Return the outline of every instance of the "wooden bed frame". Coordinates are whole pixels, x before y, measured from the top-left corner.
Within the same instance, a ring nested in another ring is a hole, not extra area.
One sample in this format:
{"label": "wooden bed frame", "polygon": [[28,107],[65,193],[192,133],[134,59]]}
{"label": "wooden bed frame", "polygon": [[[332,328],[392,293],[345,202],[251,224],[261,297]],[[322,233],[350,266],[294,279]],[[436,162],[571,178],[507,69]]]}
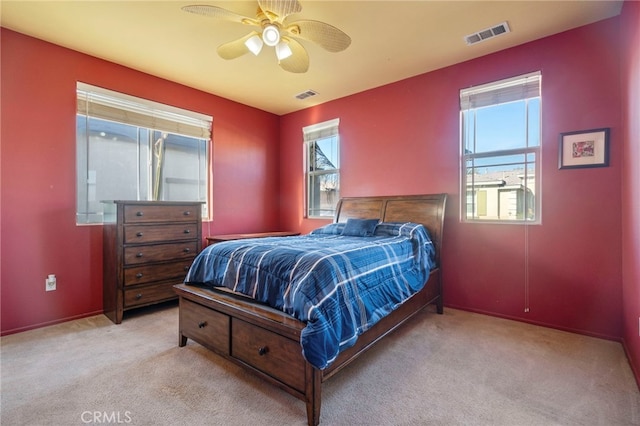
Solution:
{"label": "wooden bed frame", "polygon": [[308,425],[319,425],[321,402],[321,385],[373,345],[429,304],[435,304],[440,315],[443,311],[441,271],[439,267],[446,194],[379,197],[356,197],[344,198],[339,201],[334,222],[346,222],[348,218],[378,218],[386,222],[401,222],[408,221],[425,224],[436,246],[437,266],[432,272],[424,288],[358,338],[356,345],[342,352],[334,362],[324,370],[316,369],[303,358],[300,343],[300,334],[306,324],[282,312],[254,302],[250,299],[225,292],[181,284],[174,287],[179,297],[179,346],[185,346],[189,338],[231,361],[242,366],[306,403]]}

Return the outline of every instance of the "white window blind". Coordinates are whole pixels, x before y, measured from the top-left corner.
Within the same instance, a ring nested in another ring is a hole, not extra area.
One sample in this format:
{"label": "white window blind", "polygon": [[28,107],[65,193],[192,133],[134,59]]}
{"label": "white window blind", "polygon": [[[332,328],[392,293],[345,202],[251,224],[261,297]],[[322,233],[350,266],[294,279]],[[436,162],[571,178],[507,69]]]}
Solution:
{"label": "white window blind", "polygon": [[540,88],[541,72],[535,72],[526,75],[465,89],[460,90],[460,109],[464,110],[483,107],[532,98],[540,96]]}
{"label": "white window blind", "polygon": [[304,127],[303,126],[304,141],[307,142],[327,138],[338,135],[339,122],[339,118],[324,122]]}
{"label": "white window blind", "polygon": [[91,117],[133,125],[170,133],[198,138],[207,140],[211,138],[211,129],[212,117],[152,101],[144,100],[83,83],[77,82],[77,113]]}

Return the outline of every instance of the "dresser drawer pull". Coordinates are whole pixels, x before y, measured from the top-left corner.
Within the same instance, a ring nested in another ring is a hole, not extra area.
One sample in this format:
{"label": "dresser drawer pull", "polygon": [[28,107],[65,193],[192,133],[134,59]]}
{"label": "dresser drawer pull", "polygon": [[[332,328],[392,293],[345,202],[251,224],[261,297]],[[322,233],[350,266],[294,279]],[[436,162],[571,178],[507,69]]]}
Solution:
{"label": "dresser drawer pull", "polygon": [[268,353],[269,350],[267,346],[263,346],[258,349],[258,354],[261,356],[263,356]]}
{"label": "dresser drawer pull", "polygon": [[191,267],[187,266],[184,266],[184,271],[189,271],[189,268]]}
{"label": "dresser drawer pull", "polygon": [[137,232],[136,235],[138,237],[142,237],[143,235],[143,233],[141,232]]}
{"label": "dresser drawer pull", "polygon": [[141,273],[137,273],[136,275],[136,279],[137,277],[138,279],[143,277],[143,274]]}
{"label": "dresser drawer pull", "polygon": [[186,248],[183,250],[185,253],[189,253],[190,252],[190,248]]}
{"label": "dresser drawer pull", "polygon": [[206,321],[202,321],[198,323],[198,327],[201,328],[203,328],[207,326],[207,322]]}
{"label": "dresser drawer pull", "polygon": [[137,299],[135,300],[138,300],[142,298],[142,294],[141,293],[137,293],[139,294],[136,294],[135,298]]}
{"label": "dresser drawer pull", "polygon": [[136,257],[139,258],[143,257],[143,253],[141,252],[140,252],[136,254]]}
{"label": "dresser drawer pull", "polygon": [[183,215],[184,214],[186,216],[190,216],[191,214],[191,212],[189,211],[184,211]]}
{"label": "dresser drawer pull", "polygon": [[143,216],[143,212],[142,211],[138,211],[137,213],[136,211],[136,216],[140,217]]}
{"label": "dresser drawer pull", "polygon": [[185,229],[184,232],[184,234],[190,234],[190,230],[189,229]]}

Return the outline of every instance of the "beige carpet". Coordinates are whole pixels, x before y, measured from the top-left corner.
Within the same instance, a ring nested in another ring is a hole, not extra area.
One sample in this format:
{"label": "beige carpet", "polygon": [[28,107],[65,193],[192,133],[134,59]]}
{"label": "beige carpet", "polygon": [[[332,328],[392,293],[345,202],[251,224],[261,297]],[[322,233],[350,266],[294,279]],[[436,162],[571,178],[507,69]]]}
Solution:
{"label": "beige carpet", "polygon": [[[324,384],[321,425],[640,425],[640,394],[620,344],[545,328],[446,308],[442,317],[427,309],[351,366]],[[177,347],[177,307],[166,307],[129,316],[117,327],[101,315],[1,338],[1,425],[71,425],[94,424],[169,425],[306,425],[305,404],[190,341],[186,347]]]}

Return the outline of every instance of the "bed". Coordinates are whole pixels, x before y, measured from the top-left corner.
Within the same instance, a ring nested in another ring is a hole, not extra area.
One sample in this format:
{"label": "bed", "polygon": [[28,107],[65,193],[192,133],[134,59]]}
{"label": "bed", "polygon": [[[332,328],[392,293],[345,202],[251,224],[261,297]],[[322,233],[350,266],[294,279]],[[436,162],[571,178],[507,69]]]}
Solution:
{"label": "bed", "polygon": [[[319,234],[341,235],[346,228],[365,223],[364,219],[381,223],[362,240],[370,240],[388,250],[386,230],[400,239],[409,241],[409,247],[431,246],[430,262],[419,257],[428,270],[422,275],[415,271],[420,268],[399,263],[392,275],[402,270],[399,280],[415,290],[398,290],[405,295],[401,301],[393,300],[396,294],[383,293],[392,309],[375,311],[374,320],[364,326],[355,318],[362,313],[357,310],[355,314],[348,308],[338,308],[338,314],[319,316],[323,321],[335,317],[352,327],[345,332],[331,332],[338,335],[337,340],[323,336],[319,339],[310,337],[319,333],[308,331],[317,322],[318,316],[299,317],[300,312],[316,312],[317,304],[312,309],[298,308],[285,302],[283,307],[272,303],[269,296],[260,297],[261,291],[255,283],[252,288],[240,278],[249,276],[239,270],[232,274],[237,281],[231,284],[219,282],[220,287],[211,285],[211,277],[197,268],[198,264],[220,271],[220,264],[209,262],[205,249],[200,255],[207,260],[194,262],[185,282],[174,287],[179,297],[179,346],[184,346],[191,339],[233,362],[246,368],[267,381],[305,402],[308,424],[316,425],[320,423],[321,391],[322,383],[334,375],[381,339],[428,305],[434,305],[440,315],[443,311],[442,288],[440,261],[446,194],[428,194],[424,195],[372,197],[350,197],[339,200],[333,224],[318,229]],[[215,248],[219,252],[227,251],[237,258],[257,251],[263,259],[266,253],[294,245],[302,247],[315,235],[295,237],[268,238],[260,241],[242,241],[256,246],[240,247],[238,242],[229,242]],[[285,295],[296,292],[299,284],[284,283],[281,293]],[[313,288],[324,288],[325,271],[318,270],[319,281]],[[357,238],[335,237],[357,245]],[[431,241],[422,243],[424,228]],[[268,272],[261,266],[259,273],[261,278]],[[342,291],[349,285],[343,285],[331,295]],[[332,258],[332,263],[337,263],[342,254]],[[260,280],[254,274],[247,281]],[[345,339],[344,335],[348,336],[355,331],[354,338]],[[368,254],[363,257],[375,262],[374,258]],[[364,270],[379,269],[377,264]],[[348,251],[365,250],[359,247],[353,250],[350,245]],[[329,297],[323,293],[320,298],[324,300]],[[286,258],[279,252],[278,260]],[[356,235],[363,230],[356,227]],[[275,277],[266,281],[277,282]],[[322,322],[319,329],[327,328]],[[307,273],[305,281],[310,281]],[[394,277],[394,286],[398,286]]]}

